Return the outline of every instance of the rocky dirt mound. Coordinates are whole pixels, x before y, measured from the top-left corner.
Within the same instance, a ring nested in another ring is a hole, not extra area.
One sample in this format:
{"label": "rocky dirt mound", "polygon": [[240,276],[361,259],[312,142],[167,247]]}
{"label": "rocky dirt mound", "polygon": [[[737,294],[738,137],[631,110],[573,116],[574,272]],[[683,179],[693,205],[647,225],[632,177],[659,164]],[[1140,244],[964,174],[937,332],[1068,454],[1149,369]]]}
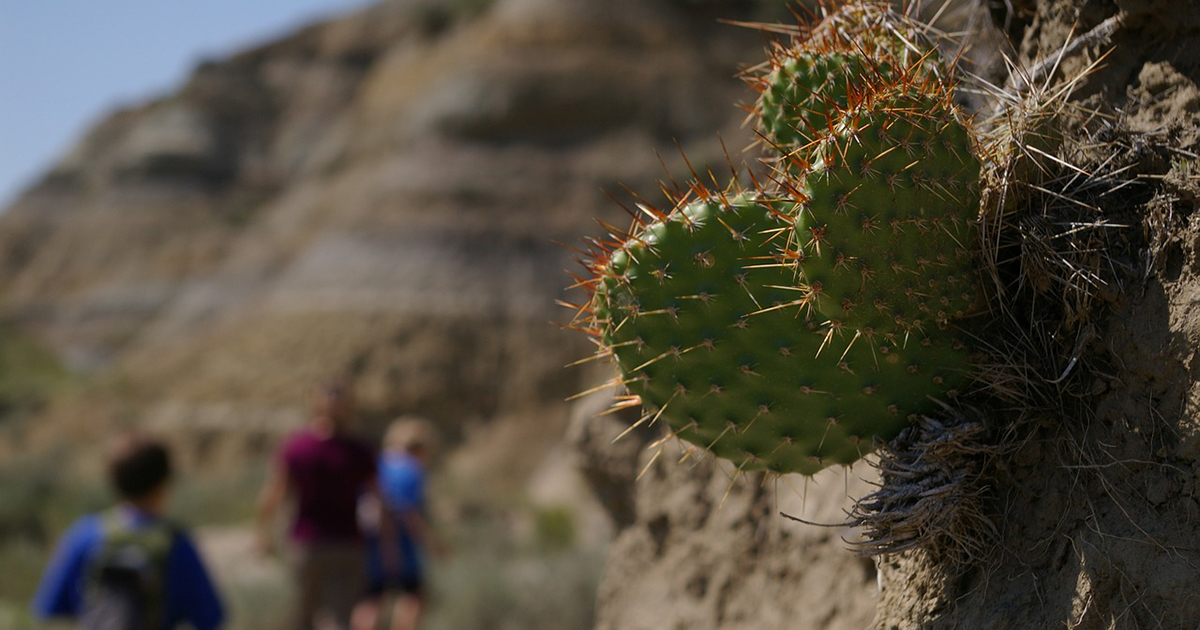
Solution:
{"label": "rocky dirt mound", "polygon": [[1066,374],[1072,356],[1062,355],[1063,395],[1073,413],[1041,418],[1012,455],[997,463],[995,520],[1001,531],[1001,550],[993,565],[954,569],[917,555],[884,560],[879,627],[961,627],[1182,628],[1200,625],[1200,607],[1192,585],[1200,575],[1200,552],[1193,527],[1200,515],[1195,382],[1198,376],[1195,347],[1200,329],[1192,299],[1200,282],[1194,262],[1197,139],[1200,15],[1193,6],[1171,8],[1155,2],[1039,2],[1036,11],[1009,23],[1026,67],[1058,50],[1073,37],[1104,33],[1064,59],[1054,83],[1074,78],[1108,49],[1102,66],[1080,80],[1070,100],[1095,114],[1068,132],[1068,141],[1076,142],[1075,161],[1103,171],[1105,162],[1129,168],[1100,189],[1093,203],[1123,232],[1110,249],[1112,287],[1076,339],[1079,376]]}

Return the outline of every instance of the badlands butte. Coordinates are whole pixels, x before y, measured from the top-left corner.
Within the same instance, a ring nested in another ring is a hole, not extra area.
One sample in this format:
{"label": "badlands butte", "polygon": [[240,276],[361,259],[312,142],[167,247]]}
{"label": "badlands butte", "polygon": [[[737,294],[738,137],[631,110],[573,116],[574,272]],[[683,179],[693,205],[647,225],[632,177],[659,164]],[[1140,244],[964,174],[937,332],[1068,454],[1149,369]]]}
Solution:
{"label": "badlands butte", "polygon": [[[438,469],[447,528],[468,519],[480,497],[506,501],[506,518],[517,523],[552,508],[569,514],[576,533],[568,544],[608,549],[595,601],[595,628],[629,630],[673,628],[1191,628],[1199,624],[1200,420],[1196,419],[1200,289],[1197,160],[1200,149],[1200,11],[1160,0],[1031,0],[946,11],[971,36],[973,69],[994,84],[1021,91],[996,51],[1027,69],[1103,23],[1110,27],[1066,54],[1048,81],[1060,86],[1111,51],[1063,100],[1095,114],[1066,126],[1064,148],[1076,164],[1120,163],[1120,181],[1084,200],[1111,218],[1111,272],[1097,281],[1095,315],[1078,327],[1057,369],[1026,376],[1052,382],[1073,363],[1060,394],[1082,402],[1021,424],[1025,439],[989,465],[987,509],[997,532],[994,555],[975,567],[949,567],[918,551],[866,560],[845,549],[853,529],[809,527],[781,518],[779,511],[830,524],[844,521],[854,499],[873,491],[871,468],[827,469],[813,479],[745,477],[731,486],[728,467],[661,457],[636,482],[659,426],[613,441],[637,415],[594,416],[609,404],[603,393],[566,401],[612,376],[607,365],[562,368],[594,350],[580,336],[556,327],[572,316],[556,300],[578,301],[566,271],[579,271],[568,246],[604,232],[594,221],[629,222],[604,191],[628,202],[624,185],[654,200],[665,171],[687,178],[679,146],[698,170],[754,161],[743,105],[757,98],[735,75],[764,58],[765,34],[725,22],[786,17],[775,2],[746,0],[510,0],[442,2],[388,1],[197,68],[175,92],[108,115],[0,215],[0,308],[6,352],[0,375],[27,385],[0,388],[0,463],[52,458],[64,479],[86,479],[98,469],[98,444],[119,427],[141,425],[169,436],[198,487],[222,488],[233,472],[258,466],[278,439],[305,420],[307,389],[335,371],[352,375],[359,390],[364,431],[375,434],[398,413],[419,413],[437,422],[446,448]],[[1011,418],[983,400],[979,414],[1000,430]],[[995,109],[987,96],[963,97],[975,112]]]}

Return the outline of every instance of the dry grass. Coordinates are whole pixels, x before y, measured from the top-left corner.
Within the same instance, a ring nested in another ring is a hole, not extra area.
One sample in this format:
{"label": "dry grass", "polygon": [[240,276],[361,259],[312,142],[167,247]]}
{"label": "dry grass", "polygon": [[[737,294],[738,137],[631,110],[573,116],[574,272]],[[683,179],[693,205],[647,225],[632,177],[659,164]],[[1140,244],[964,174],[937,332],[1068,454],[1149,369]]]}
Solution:
{"label": "dry grass", "polygon": [[871,463],[880,473],[881,482],[878,490],[858,500],[851,515],[853,524],[861,528],[865,540],[854,544],[855,550],[865,555],[889,554],[919,547],[952,565],[985,564],[993,554],[999,533],[982,506],[987,487],[984,475],[988,459],[998,453],[986,437],[987,429],[982,419],[969,420],[964,416],[948,409],[941,419],[923,417],[880,451],[879,459]]}

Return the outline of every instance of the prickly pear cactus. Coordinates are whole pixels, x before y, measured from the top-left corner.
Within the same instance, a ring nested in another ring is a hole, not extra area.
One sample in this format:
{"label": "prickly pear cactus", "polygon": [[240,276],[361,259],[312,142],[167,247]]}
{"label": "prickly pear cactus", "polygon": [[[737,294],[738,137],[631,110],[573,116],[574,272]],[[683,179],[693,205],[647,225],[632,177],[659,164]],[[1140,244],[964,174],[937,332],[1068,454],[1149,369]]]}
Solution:
{"label": "prickly pear cactus", "polygon": [[741,469],[812,474],[833,463],[851,464],[870,449],[875,436],[889,438],[909,423],[908,414],[926,404],[925,395],[946,395],[947,383],[955,381],[963,352],[947,344],[923,345],[924,336],[915,332],[910,344],[889,335],[850,344],[828,329],[826,317],[807,307],[808,292],[796,285],[793,267],[780,264],[775,239],[786,215],[774,205],[744,193],[729,199],[718,195],[680,207],[663,220],[648,225],[611,256],[600,274],[594,298],[594,315],[603,325],[603,342],[613,350],[631,393],[639,396],[648,413],[666,420],[678,436],[735,462]]}
{"label": "prickly pear cactus", "polygon": [[[889,440],[938,399],[953,398],[971,379],[967,337],[956,322],[972,310],[977,284],[973,257],[980,168],[930,53],[912,54],[911,40],[877,19],[862,30],[824,25],[772,70],[757,111],[779,167],[767,186],[716,193],[694,185],[696,199],[639,225],[603,248],[593,260],[588,325],[606,353],[615,357],[628,391],[644,407],[646,420],[665,420],[677,436],[736,463],[739,469],[812,474],[830,465],[855,462],[879,440]],[[848,42],[865,32],[875,40],[852,51]],[[867,5],[869,19],[879,18],[879,6]]]}

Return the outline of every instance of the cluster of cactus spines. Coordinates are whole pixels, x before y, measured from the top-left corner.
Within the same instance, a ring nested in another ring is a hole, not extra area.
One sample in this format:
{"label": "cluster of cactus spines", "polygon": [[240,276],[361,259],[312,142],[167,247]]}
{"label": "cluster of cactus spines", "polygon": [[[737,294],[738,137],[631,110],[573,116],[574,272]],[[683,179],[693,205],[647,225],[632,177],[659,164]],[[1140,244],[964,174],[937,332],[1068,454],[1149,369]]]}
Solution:
{"label": "cluster of cactus spines", "polygon": [[787,150],[799,148],[828,132],[829,113],[831,109],[846,107],[855,77],[867,76],[872,69],[865,58],[857,54],[831,53],[821,54],[800,50],[793,54],[781,55],[777,65],[763,82],[759,117],[764,137],[776,147]]}
{"label": "cluster of cactus spines", "polygon": [[760,130],[767,142],[786,153],[824,135],[828,130],[827,125],[838,120],[837,110],[844,110],[859,97],[869,97],[901,82],[911,84],[920,80],[920,91],[945,94],[950,84],[942,79],[944,71],[932,47],[916,23],[896,15],[886,4],[868,1],[844,6],[790,45],[775,45],[769,52],[768,62],[747,78],[761,95],[755,111]]}
{"label": "cluster of cactus spines", "polygon": [[832,464],[849,464],[870,450],[877,439],[890,439],[928,408],[930,398],[952,398],[971,378],[966,341],[954,322],[972,310],[977,283],[972,252],[979,168],[932,49],[919,47],[915,29],[877,3],[865,3],[828,19],[788,51],[776,50],[769,70],[755,81],[763,95],[756,112],[776,167],[770,180],[716,192],[695,184],[668,212],[644,207],[647,218],[595,247],[589,262],[591,298],[580,310],[603,355],[615,357],[631,402],[643,405],[646,422],[662,418],[679,437],[736,463],[739,469],[812,474]]}

